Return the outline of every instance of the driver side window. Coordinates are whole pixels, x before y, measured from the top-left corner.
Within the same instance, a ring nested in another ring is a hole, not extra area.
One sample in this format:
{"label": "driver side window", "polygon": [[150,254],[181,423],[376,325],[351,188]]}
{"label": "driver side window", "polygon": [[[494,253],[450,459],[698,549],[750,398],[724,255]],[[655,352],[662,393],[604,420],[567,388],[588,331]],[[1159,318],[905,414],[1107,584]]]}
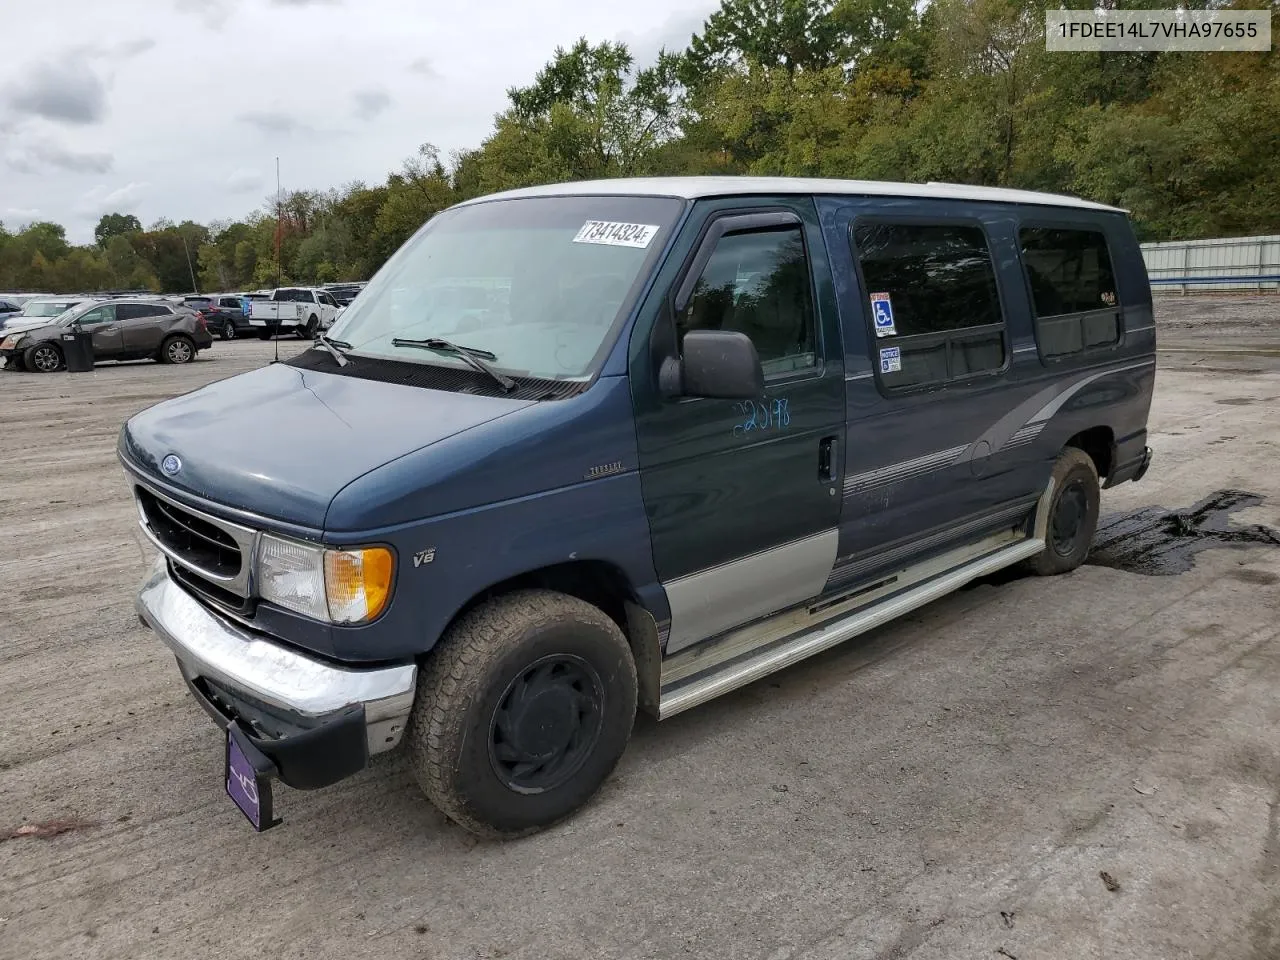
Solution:
{"label": "driver side window", "polygon": [[680,342],[691,330],[732,330],[746,334],[754,343],[766,378],[816,366],[815,324],[808,265],[800,226],[779,229],[728,234],[721,238],[696,285],[686,308],[677,319],[677,331]]}
{"label": "driver side window", "polygon": [[112,304],[103,304],[91,310],[80,317],[78,322],[83,326],[87,326],[112,322],[115,318],[115,306]]}

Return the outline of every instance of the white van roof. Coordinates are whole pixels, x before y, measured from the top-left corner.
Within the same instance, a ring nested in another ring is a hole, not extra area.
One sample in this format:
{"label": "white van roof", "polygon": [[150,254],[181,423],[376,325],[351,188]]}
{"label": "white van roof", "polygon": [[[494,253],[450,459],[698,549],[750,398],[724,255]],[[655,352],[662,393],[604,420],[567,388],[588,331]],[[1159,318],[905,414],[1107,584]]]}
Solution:
{"label": "white van roof", "polygon": [[1123,209],[1061,194],[1003,188],[929,182],[925,184],[862,180],[774,177],[701,176],[687,177],[624,178],[549,184],[506,191],[468,200],[467,204],[499,199],[585,195],[668,196],[686,199],[742,195],[795,194],[914,197],[1060,206],[1125,213]]}

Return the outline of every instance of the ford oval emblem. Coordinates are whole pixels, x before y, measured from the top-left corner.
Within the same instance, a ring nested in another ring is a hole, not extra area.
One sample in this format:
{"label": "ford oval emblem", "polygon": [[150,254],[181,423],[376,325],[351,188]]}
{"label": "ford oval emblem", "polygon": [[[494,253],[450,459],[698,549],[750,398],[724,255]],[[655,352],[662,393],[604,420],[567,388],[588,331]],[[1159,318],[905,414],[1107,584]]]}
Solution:
{"label": "ford oval emblem", "polygon": [[164,474],[171,477],[175,475],[181,470],[182,464],[180,458],[173,454],[164,457],[161,463],[161,469]]}

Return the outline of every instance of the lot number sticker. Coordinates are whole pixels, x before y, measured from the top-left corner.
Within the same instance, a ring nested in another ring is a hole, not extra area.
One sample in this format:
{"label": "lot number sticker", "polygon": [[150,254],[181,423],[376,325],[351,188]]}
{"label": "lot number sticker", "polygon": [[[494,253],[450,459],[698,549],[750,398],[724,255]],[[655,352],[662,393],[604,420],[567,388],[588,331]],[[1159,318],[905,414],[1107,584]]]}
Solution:
{"label": "lot number sticker", "polygon": [[896,331],[891,302],[890,295],[886,293],[871,293],[870,298],[875,330],[877,337],[894,336]]}
{"label": "lot number sticker", "polygon": [[587,220],[572,241],[578,243],[589,243],[640,248],[646,248],[659,230],[659,226],[643,224]]}
{"label": "lot number sticker", "polygon": [[901,363],[900,348],[894,347],[881,349],[879,353],[880,361],[880,370],[882,374],[887,373],[901,372]]}

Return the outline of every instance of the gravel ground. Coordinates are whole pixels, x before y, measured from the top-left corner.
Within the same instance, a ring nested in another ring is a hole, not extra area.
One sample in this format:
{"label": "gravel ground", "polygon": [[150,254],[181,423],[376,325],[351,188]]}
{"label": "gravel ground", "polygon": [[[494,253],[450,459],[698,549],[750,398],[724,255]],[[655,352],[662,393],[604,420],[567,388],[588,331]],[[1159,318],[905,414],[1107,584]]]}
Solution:
{"label": "gravel ground", "polygon": [[[132,613],[133,592],[148,562],[113,448],[121,421],[152,402],[267,362],[269,344],[219,343],[190,368],[105,364],[90,375],[0,375],[7,452],[0,466],[0,570],[11,594],[0,615],[0,838],[23,826],[63,820],[64,834],[0,840],[0,958],[397,958],[698,957],[952,960],[977,957],[1276,960],[1280,941],[1280,549],[1257,545],[1197,552],[1187,573],[1151,577],[1093,564],[1060,579],[998,579],[957,593],[868,636],[662,724],[642,719],[618,772],[588,809],[561,826],[513,844],[477,843],[420,800],[401,759],[393,755],[341,785],[311,794],[279,789],[284,827],[255,836],[221,793],[221,745],[212,725],[187,695],[170,656]],[[1103,511],[1113,518],[1149,507],[1186,508],[1220,490],[1246,490],[1264,499],[1233,514],[1229,523],[1280,526],[1280,372],[1265,350],[1276,330],[1218,302],[1160,307],[1164,353],[1151,422],[1156,461],[1146,480],[1107,492]],[[1277,299],[1256,308],[1275,317]]]}

